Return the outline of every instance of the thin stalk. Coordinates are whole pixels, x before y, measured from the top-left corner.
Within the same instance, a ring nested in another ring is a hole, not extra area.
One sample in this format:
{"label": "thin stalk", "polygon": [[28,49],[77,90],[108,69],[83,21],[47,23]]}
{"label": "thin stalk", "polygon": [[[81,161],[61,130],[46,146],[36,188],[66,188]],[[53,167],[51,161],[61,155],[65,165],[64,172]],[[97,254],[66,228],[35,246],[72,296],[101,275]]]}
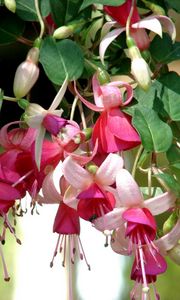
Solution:
{"label": "thin stalk", "polygon": [[83,129],[86,129],[87,127],[86,121],[83,109],[82,104],[81,102],[78,102],[78,106],[80,113],[81,119],[82,121]]}
{"label": "thin stalk", "polygon": [[137,152],[134,163],[132,170],[132,176],[135,177],[136,170],[139,159],[143,150],[143,146],[141,144]]}
{"label": "thin stalk", "polygon": [[34,0],[35,7],[37,15],[40,25],[40,31],[39,38],[41,39],[43,36],[45,29],[44,21],[43,21],[40,10],[39,6],[39,2],[38,0]]}
{"label": "thin stalk", "polygon": [[129,15],[127,19],[126,26],[126,36],[129,37],[130,35],[130,24],[132,16],[134,10],[135,0],[132,0],[132,4]]}
{"label": "thin stalk", "polygon": [[74,117],[75,110],[78,102],[78,96],[75,96],[72,106],[71,110],[70,119],[72,121]]}
{"label": "thin stalk", "polygon": [[3,99],[7,101],[17,102],[17,99],[14,97],[12,97],[6,96],[4,94]]}

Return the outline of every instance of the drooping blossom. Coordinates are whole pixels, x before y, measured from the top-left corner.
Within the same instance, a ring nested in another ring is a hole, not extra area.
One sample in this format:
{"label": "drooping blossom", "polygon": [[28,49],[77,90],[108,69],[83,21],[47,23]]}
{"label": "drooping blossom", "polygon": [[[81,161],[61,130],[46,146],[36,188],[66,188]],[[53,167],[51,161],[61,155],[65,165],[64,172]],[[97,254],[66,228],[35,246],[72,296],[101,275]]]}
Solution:
{"label": "drooping blossom", "polygon": [[43,126],[47,124],[49,130],[55,131],[54,126],[56,129],[63,127],[63,126],[65,122],[64,120],[60,118],[63,111],[60,109],[58,110],[56,109],[60,103],[65,93],[67,88],[68,80],[66,77],[58,93],[57,94],[48,110],[46,110],[39,105],[35,103],[30,103],[25,112],[25,120],[29,127],[38,129],[37,130],[37,135],[35,143],[35,159],[38,169],[40,169],[42,146],[42,145],[46,130],[47,129]]}
{"label": "drooping blossom", "polygon": [[93,164],[87,165],[87,168],[84,168],[75,161],[70,157],[66,158],[63,163],[63,173],[65,178],[70,185],[68,189],[66,190],[63,201],[72,208],[76,209],[80,217],[86,220],[91,221],[109,212],[114,208],[115,200],[113,195],[111,192],[111,185],[114,185],[116,175],[118,171],[123,165],[123,161],[121,157],[115,154],[109,154],[99,168]]}
{"label": "drooping blossom", "polygon": [[[140,190],[137,184],[129,172],[122,168],[118,173],[116,179],[116,206],[113,211],[93,221],[96,228],[102,231],[107,230],[118,230],[118,234],[120,234],[120,246],[118,252],[127,255],[134,254],[135,258],[134,265],[133,265],[131,278],[142,285],[142,299],[146,299],[145,297],[149,290],[148,283],[154,282],[158,274],[165,272],[166,268],[166,262],[159,252],[157,245],[155,245],[156,229],[156,223],[153,216],[162,213],[175,206],[176,197],[172,193],[167,192],[153,198],[144,201]],[[135,299],[135,291],[133,291],[131,299]],[[158,299],[157,295],[156,299]]]}
{"label": "drooping blossom", "polygon": [[53,258],[50,264],[51,268],[53,265],[54,259],[57,255],[58,251],[63,254],[62,264],[65,268],[66,262],[74,264],[76,256],[81,259],[85,259],[88,269],[91,269],[87,261],[85,253],[81,242],[80,235],[80,224],[79,217],[76,210],[66,205],[63,201],[63,196],[65,192],[69,185],[66,181],[64,177],[61,177],[59,182],[60,188],[60,192],[56,187],[54,183],[55,177],[56,179],[58,175],[59,169],[58,167],[56,170],[49,173],[46,177],[43,183],[42,189],[43,197],[41,195],[39,198],[39,203],[43,204],[44,203],[49,204],[58,203],[59,207],[56,214],[53,227],[53,232],[57,233],[58,235],[57,243],[54,251]]}
{"label": "drooping blossom", "polygon": [[[150,42],[150,40],[145,30],[146,29],[152,31],[162,37],[162,26],[167,30],[171,37],[174,43],[176,36],[176,31],[175,26],[171,19],[166,16],[160,15],[153,15],[145,18],[141,20],[137,8],[135,4],[134,8],[133,13],[130,24],[130,35],[135,41],[138,47],[141,51],[148,49]],[[102,31],[105,35],[102,40],[100,44],[100,56],[103,63],[104,59],[104,56],[107,48],[120,34],[126,30],[126,24],[131,8],[132,4],[132,0],[128,0],[122,5],[117,7],[109,6],[104,6],[105,12],[111,16],[115,21],[111,21],[106,23],[103,27]],[[111,27],[116,27],[116,29],[110,31]],[[120,29],[119,27],[120,24]]]}
{"label": "drooping blossom", "polygon": [[[100,85],[95,75],[94,74],[92,81],[95,105],[91,103],[85,99],[76,91],[78,95],[81,100],[86,106],[92,110],[101,112],[101,113],[93,127],[92,140],[94,144],[97,139],[98,141],[98,153],[107,153],[118,152],[118,151],[131,149],[140,144],[140,138],[138,134],[134,128],[131,123],[131,117],[125,113],[121,111],[119,107],[123,107],[130,103],[132,99],[133,95],[133,91],[131,86],[127,83],[119,81],[111,82],[107,84]],[[119,87],[125,87],[127,91],[126,101],[123,102],[123,99]]]}

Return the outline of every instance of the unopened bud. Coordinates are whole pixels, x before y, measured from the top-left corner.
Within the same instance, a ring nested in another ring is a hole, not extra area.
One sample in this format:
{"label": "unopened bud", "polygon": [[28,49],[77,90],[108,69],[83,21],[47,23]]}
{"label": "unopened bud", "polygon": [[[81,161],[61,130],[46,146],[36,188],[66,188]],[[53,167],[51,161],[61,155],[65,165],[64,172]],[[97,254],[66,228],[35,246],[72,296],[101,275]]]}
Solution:
{"label": "unopened bud", "polygon": [[62,26],[58,28],[54,31],[53,36],[56,39],[65,39],[72,35],[74,31],[74,30],[73,26],[69,25],[70,26]]}
{"label": "unopened bud", "polygon": [[8,10],[14,13],[15,13],[16,9],[16,4],[15,0],[4,0],[4,4]]}
{"label": "unopened bud", "polygon": [[94,174],[96,174],[97,170],[98,170],[98,166],[91,162],[91,164],[90,162],[87,166],[87,170],[91,173]]}
{"label": "unopened bud", "polygon": [[167,252],[169,257],[170,257],[170,259],[178,265],[180,265],[180,244],[177,244],[177,245],[172,248],[172,249]]}
{"label": "unopened bud", "polygon": [[85,128],[87,129],[83,129],[82,133],[83,132],[85,136],[85,141],[89,140],[91,138],[92,134],[92,128]]}
{"label": "unopened bud", "polygon": [[151,2],[152,1],[142,0],[148,9],[149,8],[154,14],[161,15],[166,15],[164,9],[160,6],[156,4]]}
{"label": "unopened bud", "polygon": [[135,79],[141,88],[146,91],[147,90],[148,90],[151,84],[151,72],[148,65],[144,59],[143,59],[139,50],[136,46],[134,46],[129,48],[128,53],[131,59],[131,72],[133,75]]}
{"label": "unopened bud", "polygon": [[26,110],[29,105],[29,101],[25,99],[19,99],[17,102],[19,106],[20,107],[25,110],[25,108]]}
{"label": "unopened bud", "polygon": [[163,225],[163,233],[166,234],[170,232],[174,227],[178,219],[177,213],[175,212],[173,212],[168,218]]}
{"label": "unopened bud", "polygon": [[98,68],[97,73],[97,78],[101,86],[102,85],[110,82],[110,77],[107,71],[104,70],[100,68]]}
{"label": "unopened bud", "polygon": [[34,47],[28,53],[26,60],[19,65],[16,71],[14,81],[13,87],[14,95],[15,95],[17,99],[22,98],[28,93],[37,80],[39,75],[39,69],[37,65],[36,65],[38,61],[39,57],[39,49]]}

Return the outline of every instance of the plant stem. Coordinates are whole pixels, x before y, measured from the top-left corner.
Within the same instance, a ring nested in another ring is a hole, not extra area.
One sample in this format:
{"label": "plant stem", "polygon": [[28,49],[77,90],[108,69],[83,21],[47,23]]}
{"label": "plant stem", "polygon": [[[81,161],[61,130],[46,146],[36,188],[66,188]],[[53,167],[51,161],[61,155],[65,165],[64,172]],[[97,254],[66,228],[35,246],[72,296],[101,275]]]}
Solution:
{"label": "plant stem", "polygon": [[126,26],[126,36],[129,37],[130,35],[130,24],[132,16],[134,10],[135,0],[132,0],[132,4],[129,15],[127,19]]}
{"label": "plant stem", "polygon": [[132,176],[135,177],[136,170],[139,159],[141,154],[143,150],[143,146],[141,144],[137,152],[134,163],[132,170]]}
{"label": "plant stem", "polygon": [[17,99],[14,97],[12,97],[6,96],[4,94],[3,99],[8,101],[17,102]]}
{"label": "plant stem", "polygon": [[39,2],[38,0],[34,0],[35,7],[37,15],[40,25],[40,31],[39,38],[41,39],[43,36],[45,29],[44,21],[43,21],[40,10],[39,6]]}

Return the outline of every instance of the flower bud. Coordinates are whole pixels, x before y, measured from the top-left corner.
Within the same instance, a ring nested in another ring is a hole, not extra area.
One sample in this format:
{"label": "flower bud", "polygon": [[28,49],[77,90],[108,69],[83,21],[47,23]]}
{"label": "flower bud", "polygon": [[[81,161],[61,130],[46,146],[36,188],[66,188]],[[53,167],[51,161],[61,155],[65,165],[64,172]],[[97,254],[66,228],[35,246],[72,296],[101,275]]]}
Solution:
{"label": "flower bud", "polygon": [[20,98],[24,97],[30,90],[37,80],[39,75],[39,69],[37,65],[36,65],[38,61],[39,57],[39,49],[35,47],[33,47],[28,53],[26,60],[19,65],[16,71],[14,80],[13,89],[15,97],[19,99]]}
{"label": "flower bud", "polygon": [[74,30],[73,26],[69,25],[70,26],[62,26],[58,28],[54,31],[53,36],[56,39],[63,39],[67,38],[73,34]]}
{"label": "flower bud", "polygon": [[145,6],[149,8],[154,14],[159,15],[166,15],[165,12],[165,10],[160,6],[156,4],[151,2],[152,1],[142,0],[144,2]]}
{"label": "flower bud", "polygon": [[180,244],[178,243],[177,245],[172,248],[172,249],[167,252],[169,257],[170,257],[170,259],[178,265],[180,265]]}
{"label": "flower bud", "polygon": [[98,166],[91,162],[86,166],[88,167],[86,167],[89,172],[93,174],[97,174],[96,173],[98,169]]}
{"label": "flower bud", "polygon": [[92,128],[86,128],[81,131],[84,133],[85,137],[85,141],[87,141],[91,138],[92,134]]}
{"label": "flower bud", "polygon": [[178,219],[177,213],[175,212],[173,212],[164,223],[163,226],[163,233],[166,234],[170,232],[172,230],[176,223]]}
{"label": "flower bud", "polygon": [[151,84],[151,72],[148,65],[144,59],[143,59],[139,50],[136,46],[133,46],[129,48],[128,53],[131,59],[131,72],[133,75],[135,79],[141,88],[146,91],[147,90],[148,90]]}
{"label": "flower bud", "polygon": [[110,82],[110,77],[107,71],[104,70],[100,68],[98,68],[97,73],[97,78],[101,86],[102,85]]}
{"label": "flower bud", "polygon": [[15,13],[16,9],[16,4],[15,0],[4,0],[4,4],[8,10],[14,13]]}

